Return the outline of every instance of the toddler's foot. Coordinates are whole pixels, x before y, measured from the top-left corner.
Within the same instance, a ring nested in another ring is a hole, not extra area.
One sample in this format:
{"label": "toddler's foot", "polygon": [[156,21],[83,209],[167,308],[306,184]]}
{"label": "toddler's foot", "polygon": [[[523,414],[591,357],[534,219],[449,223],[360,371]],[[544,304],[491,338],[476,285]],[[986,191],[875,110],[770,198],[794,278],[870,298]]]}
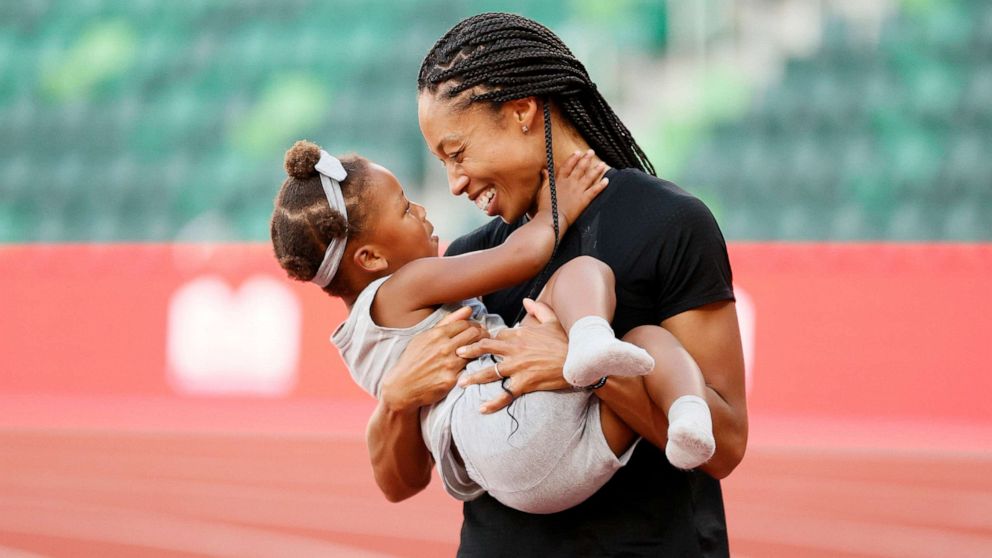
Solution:
{"label": "toddler's foot", "polygon": [[603,376],[634,376],[647,374],[654,368],[655,362],[649,353],[640,347],[618,340],[608,322],[603,318],[596,316],[587,316],[575,322],[569,332],[569,340],[568,351],[563,369],[564,378],[574,386],[587,386],[593,384]]}
{"label": "toddler's foot", "polygon": [[669,420],[668,439],[666,447],[666,455],[671,464],[680,469],[688,470],[696,468],[709,460],[715,452],[715,442],[712,432],[712,421],[708,406],[702,398],[690,395],[678,398],[672,405],[668,413]]}

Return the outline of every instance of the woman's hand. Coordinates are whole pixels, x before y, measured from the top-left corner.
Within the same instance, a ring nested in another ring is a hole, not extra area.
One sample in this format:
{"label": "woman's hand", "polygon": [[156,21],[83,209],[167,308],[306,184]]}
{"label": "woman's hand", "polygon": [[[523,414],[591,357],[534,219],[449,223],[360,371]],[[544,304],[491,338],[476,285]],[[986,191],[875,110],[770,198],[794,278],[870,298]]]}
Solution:
{"label": "woman's hand", "polygon": [[[603,178],[608,166],[594,154],[593,149],[574,152],[556,172],[557,201],[560,224],[560,228],[562,232],[577,219],[586,208],[608,185],[608,179]],[[551,211],[550,183],[546,169],[543,173],[544,180],[538,198],[537,211]]]}
{"label": "woman's hand", "polygon": [[471,316],[471,308],[464,307],[447,316],[436,326],[415,336],[411,341],[395,365],[384,376],[381,388],[380,401],[391,410],[398,412],[410,411],[440,401],[454,386],[458,376],[468,361],[455,353],[457,348],[480,340],[488,336],[482,326],[467,319]]}
{"label": "woman's hand", "polygon": [[525,298],[524,305],[528,313],[534,320],[526,319],[520,327],[503,330],[493,339],[484,339],[461,348],[456,352],[459,356],[471,359],[486,354],[491,354],[499,358],[499,376],[493,366],[471,374],[465,374],[459,382],[460,386],[487,383],[507,378],[503,386],[511,393],[505,393],[485,403],[479,411],[490,414],[509,405],[515,397],[535,391],[551,391],[571,388],[561,374],[567,351],[567,338],[554,313],[547,305]]}

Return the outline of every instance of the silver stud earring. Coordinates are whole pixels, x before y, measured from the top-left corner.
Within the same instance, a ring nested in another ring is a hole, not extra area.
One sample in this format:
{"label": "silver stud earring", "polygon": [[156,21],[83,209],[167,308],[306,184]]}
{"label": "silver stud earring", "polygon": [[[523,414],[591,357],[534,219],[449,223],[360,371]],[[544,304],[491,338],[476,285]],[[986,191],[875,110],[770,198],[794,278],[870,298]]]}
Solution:
{"label": "silver stud earring", "polygon": [[527,125],[523,125],[522,128],[523,133],[525,133],[525,134],[529,132],[529,128]]}

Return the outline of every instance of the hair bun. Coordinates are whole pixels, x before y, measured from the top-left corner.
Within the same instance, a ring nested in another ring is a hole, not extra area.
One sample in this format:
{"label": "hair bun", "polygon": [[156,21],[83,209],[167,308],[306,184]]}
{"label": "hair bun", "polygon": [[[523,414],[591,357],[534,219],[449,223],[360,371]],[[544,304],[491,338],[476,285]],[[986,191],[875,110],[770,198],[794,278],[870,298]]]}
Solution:
{"label": "hair bun", "polygon": [[314,143],[306,140],[297,141],[286,153],[284,165],[288,176],[298,179],[306,179],[315,176],[317,172],[314,167],[318,162],[320,158],[320,147]]}
{"label": "hair bun", "polygon": [[287,273],[287,275],[293,279],[306,282],[312,280],[315,276],[318,270],[310,261],[302,257],[290,255],[285,255],[278,258],[279,264]]}

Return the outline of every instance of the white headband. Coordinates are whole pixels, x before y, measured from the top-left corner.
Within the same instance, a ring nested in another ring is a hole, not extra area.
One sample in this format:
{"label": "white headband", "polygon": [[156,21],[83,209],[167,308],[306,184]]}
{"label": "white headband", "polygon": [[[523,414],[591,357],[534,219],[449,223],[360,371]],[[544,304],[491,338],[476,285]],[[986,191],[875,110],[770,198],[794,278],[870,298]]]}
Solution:
{"label": "white headband", "polygon": [[[348,175],[339,160],[321,149],[320,158],[314,169],[320,174],[321,182],[330,207],[340,212],[347,222],[347,211],[340,184]],[[345,250],[348,235],[331,241],[327,248],[322,262],[315,276],[310,281],[324,288],[331,282],[336,273]]]}

